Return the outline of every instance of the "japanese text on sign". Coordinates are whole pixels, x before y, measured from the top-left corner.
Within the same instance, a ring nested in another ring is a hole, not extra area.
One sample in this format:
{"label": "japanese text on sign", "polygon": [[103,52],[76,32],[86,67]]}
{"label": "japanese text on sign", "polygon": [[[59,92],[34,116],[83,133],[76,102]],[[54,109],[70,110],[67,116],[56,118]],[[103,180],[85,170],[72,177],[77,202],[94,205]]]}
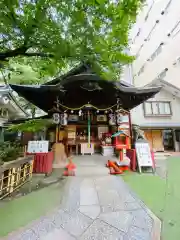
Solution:
{"label": "japanese text on sign", "polygon": [[30,153],[47,153],[48,151],[49,145],[49,141],[29,141],[28,144],[27,152]]}
{"label": "japanese text on sign", "polygon": [[145,166],[149,167],[152,167],[153,165],[151,153],[150,148],[148,143],[144,142],[136,142],[135,146],[136,148],[137,159],[139,167],[144,167],[142,166],[147,167]]}

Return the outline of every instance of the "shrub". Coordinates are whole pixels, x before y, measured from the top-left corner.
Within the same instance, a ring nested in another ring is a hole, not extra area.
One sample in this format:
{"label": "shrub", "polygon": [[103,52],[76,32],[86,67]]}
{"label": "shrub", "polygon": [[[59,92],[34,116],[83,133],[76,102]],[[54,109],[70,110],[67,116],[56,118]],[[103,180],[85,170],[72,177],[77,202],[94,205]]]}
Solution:
{"label": "shrub", "polygon": [[18,142],[10,143],[12,142],[3,142],[5,143],[1,143],[0,148],[0,162],[7,162],[15,160],[19,157],[22,156],[22,148]]}

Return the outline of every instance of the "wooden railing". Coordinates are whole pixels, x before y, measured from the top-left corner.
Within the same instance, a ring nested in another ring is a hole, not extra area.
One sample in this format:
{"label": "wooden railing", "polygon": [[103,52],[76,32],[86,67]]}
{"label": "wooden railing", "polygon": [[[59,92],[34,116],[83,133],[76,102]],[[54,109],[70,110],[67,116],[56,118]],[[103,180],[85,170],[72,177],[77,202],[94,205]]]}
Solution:
{"label": "wooden railing", "polygon": [[14,161],[6,163],[3,164],[5,165],[0,166],[0,200],[11,194],[32,178],[33,166],[33,156],[29,156],[21,158],[20,158]]}

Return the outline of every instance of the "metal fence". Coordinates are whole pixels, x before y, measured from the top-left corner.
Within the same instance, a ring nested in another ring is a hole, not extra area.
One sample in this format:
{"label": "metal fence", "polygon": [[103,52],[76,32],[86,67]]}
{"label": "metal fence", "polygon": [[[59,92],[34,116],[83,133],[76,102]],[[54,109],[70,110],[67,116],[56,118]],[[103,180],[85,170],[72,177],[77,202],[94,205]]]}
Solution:
{"label": "metal fence", "polygon": [[19,188],[28,181],[30,181],[32,177],[33,167],[33,161],[32,157],[29,156],[29,157],[22,158],[18,160],[6,164],[1,167],[0,168],[0,200],[11,194],[16,190]]}

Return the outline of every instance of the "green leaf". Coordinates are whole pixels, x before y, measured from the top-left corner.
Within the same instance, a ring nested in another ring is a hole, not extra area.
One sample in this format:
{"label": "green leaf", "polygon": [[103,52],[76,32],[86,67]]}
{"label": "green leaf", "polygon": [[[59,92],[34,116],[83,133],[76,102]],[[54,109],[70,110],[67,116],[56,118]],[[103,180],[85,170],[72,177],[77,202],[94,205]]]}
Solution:
{"label": "green leaf", "polygon": [[11,125],[8,129],[9,131],[16,132],[20,131],[21,132],[35,132],[45,130],[43,129],[53,124],[53,121],[50,119],[34,119],[32,120],[28,120],[23,123]]}
{"label": "green leaf", "polygon": [[[33,1],[2,0],[0,3],[1,12],[0,17],[0,31],[1,35],[0,46],[0,61],[10,60],[10,64],[17,63],[23,66],[23,72],[19,77],[15,71],[11,75],[10,82],[23,84],[41,83],[50,77],[55,76],[67,66],[71,65],[75,62],[80,62],[85,59],[88,60],[93,59],[98,66],[97,68],[99,74],[107,75],[107,72],[113,76],[121,71],[116,63],[126,64],[134,59],[123,53],[128,44],[128,32],[135,20],[139,10],[143,5],[143,0],[123,0],[119,1],[93,0],[86,1],[82,0],[45,0]],[[39,53],[48,54],[48,57],[27,57],[26,53]],[[33,71],[28,68],[31,67]]]}

